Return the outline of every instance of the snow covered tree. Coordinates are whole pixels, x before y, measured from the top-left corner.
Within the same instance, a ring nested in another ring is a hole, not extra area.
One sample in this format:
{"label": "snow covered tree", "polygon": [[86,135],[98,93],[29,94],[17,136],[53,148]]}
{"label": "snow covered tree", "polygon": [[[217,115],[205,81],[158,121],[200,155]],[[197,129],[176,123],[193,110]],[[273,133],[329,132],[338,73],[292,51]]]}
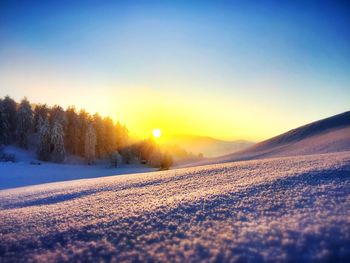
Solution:
{"label": "snow covered tree", "polygon": [[38,128],[39,140],[37,150],[37,155],[38,159],[44,161],[48,161],[50,157],[51,137],[50,131],[49,122],[47,118],[42,118],[41,116],[39,117]]}
{"label": "snow covered tree", "polygon": [[121,125],[120,122],[116,122],[118,123],[115,125],[116,143],[117,150],[120,151],[128,145],[128,130],[125,125]]}
{"label": "snow covered tree", "polygon": [[35,107],[34,112],[33,122],[34,132],[37,133],[39,132],[40,121],[40,117],[43,120],[47,118],[49,113],[49,109],[46,104],[40,104]]}
{"label": "snow covered tree", "polygon": [[1,131],[2,143],[7,144],[13,143],[15,139],[16,125],[16,102],[8,96],[7,96],[2,100],[1,105],[1,122],[2,122],[1,126]]}
{"label": "snow covered tree", "polygon": [[89,165],[93,163],[95,159],[95,155],[96,139],[96,135],[95,130],[92,124],[89,124],[86,132],[85,139],[85,156],[86,160]]}
{"label": "snow covered tree", "polygon": [[30,103],[29,102],[25,97],[21,102],[18,109],[17,113],[17,117],[16,132],[18,145],[23,148],[28,148],[28,142],[29,136],[32,131],[33,114]]}
{"label": "snow covered tree", "polygon": [[115,128],[112,119],[108,117],[107,117],[103,119],[103,127],[104,147],[103,147],[105,152],[107,155],[111,155],[116,149],[117,148],[116,143],[116,137]]}
{"label": "snow covered tree", "polygon": [[93,116],[93,124],[96,134],[96,157],[99,158],[103,157],[105,155],[104,148],[104,139],[103,128],[104,128],[101,116],[97,113],[96,112]]}
{"label": "snow covered tree", "polygon": [[84,157],[85,153],[85,136],[89,122],[89,114],[84,110],[80,110],[78,117],[79,124],[79,128],[78,147],[79,145],[78,154],[83,157]]}
{"label": "snow covered tree", "polygon": [[54,121],[51,132],[51,138],[52,150],[51,157],[52,161],[59,163],[61,163],[64,161],[65,157],[64,137],[64,134],[62,124],[58,121]]}
{"label": "snow covered tree", "polygon": [[5,144],[6,140],[6,136],[5,133],[7,132],[9,125],[8,121],[5,114],[4,109],[3,101],[4,100],[0,99],[0,147],[1,145],[1,144]]}
{"label": "snow covered tree", "polygon": [[66,111],[66,118],[67,124],[65,130],[65,146],[67,150],[71,153],[76,155],[79,154],[79,147],[80,139],[79,141],[80,131],[78,115],[76,112],[75,108],[71,105]]}
{"label": "snow covered tree", "polygon": [[61,124],[63,129],[65,128],[67,122],[66,119],[65,110],[64,112],[63,108],[57,105],[54,105],[50,110],[50,124],[53,125],[53,123],[57,121],[58,122]]}

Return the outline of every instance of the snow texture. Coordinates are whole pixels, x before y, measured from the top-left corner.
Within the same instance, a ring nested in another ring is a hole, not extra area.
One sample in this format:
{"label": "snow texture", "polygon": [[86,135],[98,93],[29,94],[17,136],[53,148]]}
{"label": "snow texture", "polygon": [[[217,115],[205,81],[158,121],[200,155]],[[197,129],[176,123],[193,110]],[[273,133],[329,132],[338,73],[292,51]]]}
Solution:
{"label": "snow texture", "polygon": [[311,262],[350,262],[350,152],[238,162],[149,173],[118,176],[64,182],[0,191],[0,262],[23,261],[75,261],[94,262],[98,261],[155,262]]}

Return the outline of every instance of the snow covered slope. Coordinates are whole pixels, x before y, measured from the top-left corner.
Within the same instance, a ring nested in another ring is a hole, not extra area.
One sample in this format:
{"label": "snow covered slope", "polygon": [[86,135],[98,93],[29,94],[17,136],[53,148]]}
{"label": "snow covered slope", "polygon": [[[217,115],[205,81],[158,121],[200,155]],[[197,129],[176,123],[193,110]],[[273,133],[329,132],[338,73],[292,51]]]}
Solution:
{"label": "snow covered slope", "polygon": [[219,163],[243,160],[249,160],[275,157],[292,156],[312,154],[338,152],[350,150],[350,111],[311,123],[292,130],[280,135],[254,145],[242,151],[215,158],[206,159],[197,163],[187,164],[186,166],[202,165],[215,163]]}
{"label": "snow covered slope", "polygon": [[100,161],[93,165],[89,166],[82,161],[78,164],[58,164],[47,162],[41,162],[40,160],[41,165],[34,165],[30,163],[33,162],[38,163],[34,152],[25,150],[12,146],[7,146],[4,151],[8,154],[12,154],[16,156],[16,163],[6,162],[0,162],[0,190],[31,185],[79,179],[102,177],[112,175],[149,172],[156,170],[155,168],[151,168],[144,165],[134,164],[128,165],[122,164],[117,167],[119,168],[111,168],[109,163],[107,162]]}
{"label": "snow covered slope", "polygon": [[278,262],[337,261],[350,262],[350,152],[338,153],[239,162],[158,172],[72,181],[0,191],[0,261],[95,261],[101,260],[130,261],[197,262],[203,260],[210,262],[259,262],[263,261]]}

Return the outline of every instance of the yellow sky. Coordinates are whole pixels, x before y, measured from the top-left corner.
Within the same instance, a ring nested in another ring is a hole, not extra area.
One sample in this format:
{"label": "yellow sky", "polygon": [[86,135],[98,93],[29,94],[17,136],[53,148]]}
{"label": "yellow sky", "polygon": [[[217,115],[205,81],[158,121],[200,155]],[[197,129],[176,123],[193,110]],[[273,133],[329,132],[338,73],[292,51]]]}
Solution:
{"label": "yellow sky", "polygon": [[[256,141],[268,138],[272,135],[276,135],[284,131],[283,126],[286,122],[282,119],[276,119],[276,113],[274,121],[280,125],[270,125],[265,122],[271,121],[271,110],[255,107],[229,98],[225,99],[212,93],[204,93],[200,96],[186,94],[182,96],[175,92],[160,92],[150,87],[134,87],[116,88],[112,86],[97,88],[85,87],[86,92],[80,92],[81,89],[75,89],[68,85],[60,83],[43,83],[42,85],[29,87],[31,95],[27,98],[34,103],[46,103],[50,105],[58,104],[66,108],[70,105],[75,105],[77,109],[84,108],[91,113],[98,112],[103,116],[109,116],[114,120],[126,124],[132,135],[140,137],[148,137],[154,128],[160,128],[164,135],[175,134],[187,134],[207,136],[223,139],[246,139]],[[50,84],[50,89],[43,88]]]}
{"label": "yellow sky", "polygon": [[[209,136],[216,138],[229,140],[244,139],[255,141],[260,141],[318,119],[333,115],[329,113],[320,113],[320,108],[308,108],[307,104],[303,104],[302,108],[298,107],[298,103],[292,103],[296,106],[291,113],[284,105],[287,101],[283,101],[267,96],[263,93],[253,96],[246,95],[241,93],[225,94],[216,90],[207,88],[202,90],[197,87],[191,87],[179,89],[180,85],[172,88],[135,85],[101,81],[100,79],[86,81],[83,74],[64,72],[57,75],[57,69],[46,67],[50,70],[42,68],[40,75],[37,71],[21,70],[21,74],[5,71],[0,76],[3,83],[0,96],[10,95],[18,101],[26,95],[32,103],[46,103],[50,105],[58,104],[65,108],[71,105],[75,105],[77,109],[83,108],[92,114],[97,112],[104,116],[109,116],[114,120],[126,124],[132,135],[143,138],[149,136],[154,128],[161,128],[163,135],[178,134],[183,134]],[[277,96],[280,91],[276,88],[272,91]],[[273,83],[269,83],[269,87],[279,87]],[[333,110],[335,115],[341,110]],[[164,83],[172,83],[170,79]],[[302,111],[306,114],[297,114]]]}

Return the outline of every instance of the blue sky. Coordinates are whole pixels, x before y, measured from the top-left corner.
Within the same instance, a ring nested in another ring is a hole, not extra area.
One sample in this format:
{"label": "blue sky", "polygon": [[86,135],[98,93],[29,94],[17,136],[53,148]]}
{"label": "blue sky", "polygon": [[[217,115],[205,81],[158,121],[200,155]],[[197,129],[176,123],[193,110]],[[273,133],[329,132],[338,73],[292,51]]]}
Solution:
{"label": "blue sky", "polygon": [[1,1],[0,9],[0,97],[8,94],[17,99],[27,96],[32,101],[67,106],[72,104],[122,120],[136,133],[141,133],[158,126],[169,133],[188,133],[206,135],[228,139],[242,138],[258,140],[266,138],[308,122],[349,110],[350,92],[350,5],[342,1],[156,1]]}

